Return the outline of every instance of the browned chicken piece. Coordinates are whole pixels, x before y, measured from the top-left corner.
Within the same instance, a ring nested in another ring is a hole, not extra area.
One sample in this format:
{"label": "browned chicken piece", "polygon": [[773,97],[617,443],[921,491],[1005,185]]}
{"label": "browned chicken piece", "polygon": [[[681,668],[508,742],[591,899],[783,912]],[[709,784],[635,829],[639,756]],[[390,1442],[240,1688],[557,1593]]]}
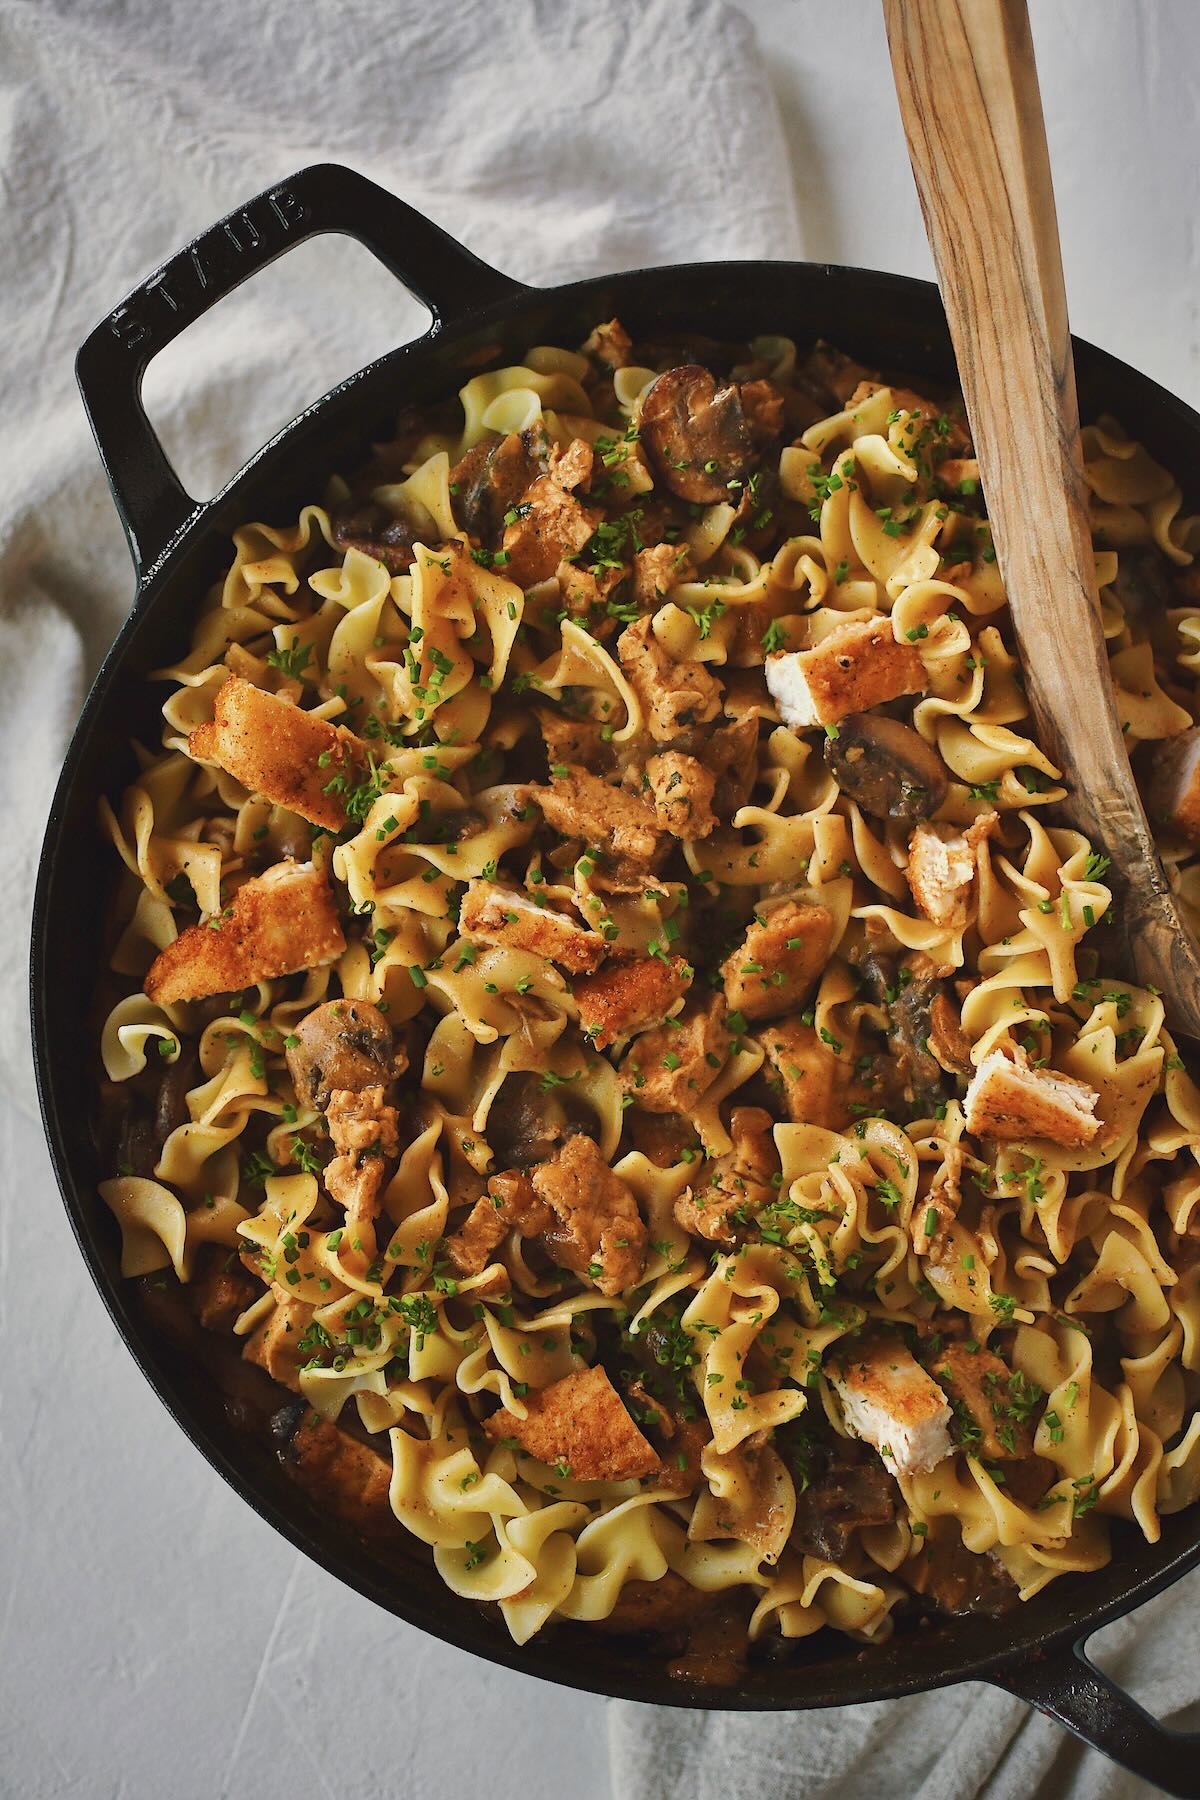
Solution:
{"label": "browned chicken piece", "polygon": [[943,1392],[916,1361],[899,1336],[882,1335],[837,1346],[825,1370],[840,1399],[845,1423],[852,1434],[874,1446],[892,1473],[911,1474],[931,1470],[953,1450],[947,1428],[953,1413]]}
{"label": "browned chicken piece", "polygon": [[547,467],[549,445],[544,428],[539,424],[520,433],[510,433],[503,437],[490,436],[469,449],[449,473],[452,508],[455,518],[469,533],[489,543],[498,540],[504,526],[506,513],[514,508]]}
{"label": "browned chicken piece", "polygon": [[529,1416],[522,1420],[503,1408],[485,1421],[485,1432],[494,1439],[515,1440],[527,1454],[576,1480],[622,1481],[653,1474],[659,1467],[659,1456],[629,1415],[603,1366],[596,1365],[569,1375],[541,1390],[532,1390],[522,1398]]}
{"label": "browned chicken piece", "polygon": [[686,1190],[674,1204],[675,1219],[687,1232],[729,1248],[737,1241],[739,1229],[776,1196],[771,1177],[778,1168],[772,1133],[774,1120],[763,1108],[734,1107],[729,1127],[733,1150],[705,1164],[695,1188]]}
{"label": "browned chicken piece", "polygon": [[821,1039],[816,1029],[793,1017],[765,1026],[757,1035],[773,1073],[770,1084],[779,1088],[787,1117],[793,1122],[813,1124],[832,1131],[845,1129],[852,1121],[848,1095],[853,1075],[853,1067]]}
{"label": "browned chicken piece", "polygon": [[1151,778],[1146,791],[1147,809],[1154,820],[1175,832],[1191,845],[1200,845],[1200,727],[1195,727],[1154,746]]}
{"label": "browned chicken piece", "polygon": [[592,1138],[577,1134],[567,1139],[553,1157],[533,1170],[532,1182],[536,1195],[551,1208],[555,1220],[541,1239],[550,1257],[560,1265],[588,1278],[603,1293],[612,1297],[637,1284],[644,1264],[647,1233],[632,1192],[610,1169]]}
{"label": "browned chicken piece", "polygon": [[554,575],[562,562],[584,549],[601,518],[599,511],[583,507],[569,490],[585,479],[591,468],[592,448],[581,440],[574,440],[566,451],[552,456],[551,471],[535,480],[516,507],[518,516],[505,529],[502,548],[508,560],[501,566],[504,575],[525,589]]}
{"label": "browned chicken piece", "polygon": [[718,822],[713,806],[716,784],[715,777],[695,757],[671,750],[651,757],[645,767],[659,827],[681,840],[701,839],[711,834]]}
{"label": "browned chicken piece", "polygon": [[632,341],[619,320],[615,319],[596,326],[582,346],[580,352],[612,370],[627,367],[631,360]]}
{"label": "browned chicken piece", "polygon": [[393,1030],[377,1006],[369,1001],[344,997],[321,1004],[296,1024],[285,1047],[285,1057],[297,1098],[305,1104],[324,1111],[334,1089],[356,1091],[369,1086],[388,1083],[407,1069],[407,1055],[395,1048]]}
{"label": "browned chicken piece", "polygon": [[286,1470],[318,1507],[368,1535],[394,1533],[395,1521],[389,1499],[392,1470],[391,1459],[305,1407],[289,1407],[274,1416],[270,1424]]}
{"label": "browned chicken piece", "polygon": [[553,774],[550,786],[530,790],[548,824],[565,838],[580,838],[612,860],[614,867],[597,872],[599,885],[609,885],[627,879],[637,887],[652,873],[667,851],[669,840],[659,832],[654,812],[642,800],[580,768],[567,765],[567,775]]}
{"label": "browned chicken piece", "polygon": [[324,1184],[331,1197],[345,1208],[347,1225],[366,1222],[376,1215],[388,1161],[399,1155],[398,1108],[385,1102],[385,1087],[371,1084],[358,1090],[332,1090],[326,1115],[329,1132],[337,1155],[324,1169]]}
{"label": "browned chicken piece", "polygon": [[620,1072],[625,1089],[637,1107],[650,1112],[689,1112],[714,1080],[726,1061],[730,1037],[724,1021],[722,1006],[718,998],[706,1011],[695,1011],[636,1038],[625,1055]]}
{"label": "browned chicken piece", "polygon": [[948,826],[921,821],[910,838],[906,876],[918,908],[931,922],[948,929],[963,929],[970,921],[978,866],[979,844],[992,833],[998,823],[998,814],[990,812],[975,820],[963,834]]}
{"label": "browned chicken piece", "polygon": [[524,1237],[535,1236],[551,1227],[553,1218],[550,1208],[538,1198],[529,1178],[515,1169],[493,1175],[489,1180],[487,1193],[477,1202],[458,1232],[446,1239],[447,1252],[457,1272],[465,1277],[479,1275],[509,1231],[516,1228]]}
{"label": "browned chicken piece", "polygon": [[691,579],[695,572],[688,559],[687,547],[664,542],[644,548],[636,553],[633,562],[632,584],[635,598],[641,607],[652,608],[667,598],[670,588],[680,581]]}
{"label": "browned chicken piece", "polygon": [[155,958],[144,980],[144,992],[161,1006],[222,994],[305,969],[325,967],[345,951],[345,940],[326,877],[312,865],[285,862],[244,883],[221,913],[205,924],[188,927]]}
{"label": "browned chicken piece", "polygon": [[858,405],[885,386],[890,388],[894,410],[919,416],[923,425],[935,425],[942,417],[947,420],[948,431],[943,440],[947,452],[952,456],[962,456],[971,450],[970,439],[957,409],[951,411],[907,388],[863,378],[849,397],[848,405],[852,408]]}
{"label": "browned chicken piece", "polygon": [[188,1296],[200,1325],[209,1331],[230,1332],[238,1316],[262,1294],[262,1287],[239,1262],[230,1260],[230,1252],[222,1245],[204,1245],[204,1254],[188,1288]]}
{"label": "browned chicken piece", "polygon": [[1032,1404],[1039,1394],[1023,1376],[1013,1373],[1000,1357],[970,1339],[946,1343],[929,1362],[929,1369],[949,1399],[964,1429],[960,1434],[965,1448],[986,1461],[1021,1460],[1033,1454]]}
{"label": "browned chicken piece", "polygon": [[713,806],[719,816],[728,820],[739,807],[749,803],[756,773],[759,738],[759,710],[754,708],[734,722],[714,728],[704,749],[704,763],[716,780]]}
{"label": "browned chicken piece", "polygon": [[767,686],[786,725],[795,729],[836,726],[839,720],[906,695],[924,692],[929,683],[920,655],[911,645],[896,642],[889,616],[879,618],[842,624],[810,651],[780,651],[768,656],[764,668]]}
{"label": "browned chicken piece", "polygon": [[798,1009],[827,963],[833,935],[833,918],[824,907],[789,900],[767,912],[756,913],[742,942],[725,961],[721,970],[729,1010],[740,1011],[752,1019],[766,1018]]}
{"label": "browned chicken piece", "polygon": [[247,1339],[242,1354],[246,1360],[263,1368],[272,1379],[295,1392],[299,1392],[299,1369],[309,1356],[300,1350],[300,1343],[312,1318],[314,1307],[294,1299],[278,1302],[269,1316]]}
{"label": "browned chicken piece", "polygon": [[524,891],[480,879],[470,881],[462,901],[459,921],[461,932],[486,942],[528,952],[561,964],[571,974],[595,971],[605,954],[606,946],[601,937],[588,931],[580,922],[534,901]]}
{"label": "browned chicken piece", "polygon": [[1055,1070],[1030,1068],[1022,1054],[1019,1060],[998,1049],[983,1058],[963,1100],[967,1128],[972,1134],[998,1141],[1021,1141],[1043,1137],[1073,1150],[1090,1144],[1100,1130],[1102,1121],[1093,1116],[1100,1094],[1082,1082]]}
{"label": "browned chicken piece", "polygon": [[660,1022],[691,985],[693,970],[682,958],[636,957],[612,963],[600,972],[575,982],[573,991],[579,1012],[579,1028],[597,1049],[605,1049],[615,1041]]}
{"label": "browned chicken piece", "polygon": [[297,705],[232,675],[217,692],[213,720],[193,730],[188,741],[189,754],[197,760],[220,765],[247,789],[331,831],[340,831],[346,823],[345,791],[362,783],[369,767],[367,746],[350,731],[313,716]]}
{"label": "browned chicken piece", "polygon": [[654,636],[651,618],[646,617],[627,627],[617,642],[617,655],[640,702],[648,730],[656,742],[668,743],[690,728],[713,720],[720,714],[722,686],[702,664],[692,661],[675,661]]}

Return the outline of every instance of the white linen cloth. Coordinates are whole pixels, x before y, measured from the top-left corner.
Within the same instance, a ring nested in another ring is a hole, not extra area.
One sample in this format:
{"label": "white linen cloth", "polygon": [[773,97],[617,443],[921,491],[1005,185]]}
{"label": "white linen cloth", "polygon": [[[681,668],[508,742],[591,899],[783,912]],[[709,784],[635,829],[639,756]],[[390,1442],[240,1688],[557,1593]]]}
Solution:
{"label": "white linen cloth", "polygon": [[[6,1093],[33,1108],[25,991],[28,918],[38,847],[58,764],[89,680],[133,596],[126,550],[74,387],[71,359],[83,337],[138,279],[226,211],[310,161],[341,159],[399,193],[499,267],[535,284],[652,262],[801,254],[791,175],[769,83],[745,20],[718,0],[439,0],[311,0],[303,7],[232,0],[0,0],[0,145],[6,249],[1,286],[0,759],[6,774],[5,852],[0,861],[0,1072]],[[1123,1796],[1147,1791],[1005,1696],[971,1686],[902,1703],[812,1715],[697,1715],[615,1704],[609,1711],[613,1793],[623,1800],[717,1800],[718,1796],[847,1800],[883,1786],[894,1796]],[[152,369],[147,396],[191,491],[210,493],[267,434],[339,375],[420,329],[419,310],[362,253],[325,244],[296,251],[180,340]],[[1192,1580],[1115,1630],[1121,1675],[1138,1666],[1150,1708],[1174,1716],[1200,1693],[1188,1626],[1198,1587]],[[46,1324],[75,1301],[56,1279],[20,1318]]]}

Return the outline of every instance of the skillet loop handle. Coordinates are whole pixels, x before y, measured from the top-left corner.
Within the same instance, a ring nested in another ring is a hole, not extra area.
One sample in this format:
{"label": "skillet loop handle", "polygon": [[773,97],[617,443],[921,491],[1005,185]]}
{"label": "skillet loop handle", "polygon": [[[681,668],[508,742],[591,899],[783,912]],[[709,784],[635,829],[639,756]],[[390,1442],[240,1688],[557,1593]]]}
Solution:
{"label": "skillet loop handle", "polygon": [[1177,1732],[1161,1724],[1110,1679],[1086,1655],[1086,1640],[1079,1640],[1072,1648],[1008,1665],[988,1676],[995,1684],[1026,1701],[1119,1764],[1178,1800],[1200,1800],[1200,1733]]}
{"label": "skillet loop handle", "polygon": [[197,510],[197,503],[183,488],[146,416],[141,399],[142,377],[156,354],[244,280],[296,244],[329,231],[350,235],[370,250],[434,315],[430,335],[474,312],[528,292],[525,287],[482,262],[440,228],[397,197],[355,171],[337,164],[318,164],[302,170],[226,216],[145,280],[88,337],[76,358],[77,379],[140,580]]}

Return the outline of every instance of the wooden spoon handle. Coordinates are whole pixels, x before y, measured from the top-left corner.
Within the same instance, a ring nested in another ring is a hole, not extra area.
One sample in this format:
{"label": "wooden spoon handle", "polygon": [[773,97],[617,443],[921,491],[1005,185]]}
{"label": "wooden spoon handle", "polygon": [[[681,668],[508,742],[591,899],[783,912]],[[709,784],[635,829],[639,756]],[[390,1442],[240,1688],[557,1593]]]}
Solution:
{"label": "wooden spoon handle", "polygon": [[883,0],[894,74],[912,165],[952,336],[991,522],[1039,736],[1070,788],[1069,811],[1082,830],[1110,854],[1125,883],[1126,930],[1143,980],[1162,979],[1173,966],[1184,994],[1178,1023],[1194,1031],[1200,1018],[1193,947],[1179,920],[1130,768],[1116,711],[1102,629],[1083,477],[1074,371],[1050,167],[1025,0]]}

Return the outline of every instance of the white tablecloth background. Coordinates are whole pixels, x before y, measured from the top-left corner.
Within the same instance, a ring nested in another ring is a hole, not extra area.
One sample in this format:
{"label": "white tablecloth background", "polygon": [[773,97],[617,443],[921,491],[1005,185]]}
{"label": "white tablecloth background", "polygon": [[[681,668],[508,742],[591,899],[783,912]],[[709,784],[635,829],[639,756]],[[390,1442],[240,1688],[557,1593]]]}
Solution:
{"label": "white tablecloth background", "polygon": [[[535,283],[648,262],[768,254],[929,272],[874,0],[743,0],[741,17],[711,0],[440,0],[318,0],[300,8],[254,0],[0,0],[0,330],[0,762],[7,773],[0,899],[0,1168],[0,1795],[25,1800],[387,1795],[393,1792],[595,1797],[853,1796],[1126,1795],[1148,1792],[984,1687],[882,1708],[779,1721],[660,1714],[554,1690],[471,1660],[397,1623],[300,1558],[240,1504],[174,1429],[115,1338],[75,1256],[31,1107],[22,974],[30,880],[56,765],[87,680],[131,596],[123,545],[73,391],[70,360],[82,336],[126,288],[221,213],[311,159],[343,159],[396,189],[499,265]],[[1032,0],[1075,327],[1200,404],[1196,199],[1200,169],[1200,7],[1192,0]],[[419,313],[364,253],[329,239],[294,252],[163,355],[146,384],[152,411],[191,491],[207,494],[297,406],[419,326]],[[1183,1708],[1200,1690],[1188,1613],[1200,1594],[1193,1582],[1106,1637],[1121,1673],[1158,1710]]]}

